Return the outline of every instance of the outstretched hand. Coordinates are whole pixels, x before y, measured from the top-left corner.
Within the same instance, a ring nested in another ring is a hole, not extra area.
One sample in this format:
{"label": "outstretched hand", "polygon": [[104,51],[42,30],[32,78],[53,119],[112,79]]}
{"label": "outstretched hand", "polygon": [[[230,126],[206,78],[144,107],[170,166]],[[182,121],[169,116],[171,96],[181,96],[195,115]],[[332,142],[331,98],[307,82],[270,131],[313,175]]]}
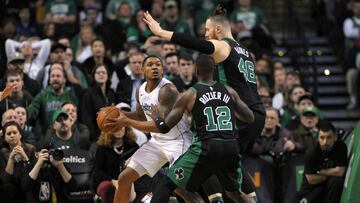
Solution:
{"label": "outstretched hand", "polygon": [[144,16],[143,21],[147,24],[149,28],[152,32],[155,35],[160,36],[160,34],[162,31],[163,30],[158,22],[155,20],[153,18],[147,10],[145,13],[144,11]]}

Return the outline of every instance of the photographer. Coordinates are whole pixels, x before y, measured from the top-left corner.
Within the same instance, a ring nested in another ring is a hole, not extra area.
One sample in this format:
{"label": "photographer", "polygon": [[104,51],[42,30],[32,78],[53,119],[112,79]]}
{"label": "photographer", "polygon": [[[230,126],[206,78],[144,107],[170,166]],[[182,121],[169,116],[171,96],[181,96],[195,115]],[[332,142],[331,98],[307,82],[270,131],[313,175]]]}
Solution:
{"label": "photographer", "polygon": [[61,150],[46,149],[50,147],[48,146],[43,147],[41,144],[36,147],[36,156],[37,160],[32,163],[27,165],[24,170],[22,180],[22,187],[26,194],[26,198],[28,203],[48,202],[56,202],[58,203],[67,202],[67,198],[66,195],[68,191],[75,190],[77,186],[76,182],[68,171],[65,167],[63,161],[63,154]]}

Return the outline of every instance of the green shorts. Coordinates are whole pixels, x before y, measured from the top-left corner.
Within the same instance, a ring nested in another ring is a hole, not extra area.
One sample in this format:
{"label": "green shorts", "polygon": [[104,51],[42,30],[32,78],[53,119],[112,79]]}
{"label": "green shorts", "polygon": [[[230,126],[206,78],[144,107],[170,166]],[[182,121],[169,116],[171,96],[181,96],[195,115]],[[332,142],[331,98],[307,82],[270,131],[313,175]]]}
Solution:
{"label": "green shorts", "polygon": [[199,188],[211,175],[215,174],[218,178],[223,188],[228,192],[240,191],[242,179],[241,164],[241,159],[238,146],[236,139],[219,139],[214,138],[202,141],[195,141],[190,147],[170,168],[168,172],[168,177],[179,187],[195,193]]}

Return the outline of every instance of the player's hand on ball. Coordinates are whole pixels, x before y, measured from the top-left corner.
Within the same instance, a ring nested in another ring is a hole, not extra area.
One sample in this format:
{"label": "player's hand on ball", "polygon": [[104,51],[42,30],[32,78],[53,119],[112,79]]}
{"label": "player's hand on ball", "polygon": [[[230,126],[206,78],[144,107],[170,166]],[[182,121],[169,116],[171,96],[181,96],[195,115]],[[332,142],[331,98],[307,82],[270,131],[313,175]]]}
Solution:
{"label": "player's hand on ball", "polygon": [[145,13],[144,11],[144,16],[143,21],[147,24],[149,28],[152,32],[154,35],[158,35],[159,36],[160,32],[161,34],[162,29],[159,23],[155,20],[153,18],[147,10]]}
{"label": "player's hand on ball", "polygon": [[121,130],[121,128],[128,126],[128,121],[129,121],[127,116],[120,110],[119,109],[119,113],[120,115],[116,118],[109,118],[107,119],[107,123],[103,126],[107,127],[111,127],[113,129],[110,131],[114,132],[118,132],[117,131]]}

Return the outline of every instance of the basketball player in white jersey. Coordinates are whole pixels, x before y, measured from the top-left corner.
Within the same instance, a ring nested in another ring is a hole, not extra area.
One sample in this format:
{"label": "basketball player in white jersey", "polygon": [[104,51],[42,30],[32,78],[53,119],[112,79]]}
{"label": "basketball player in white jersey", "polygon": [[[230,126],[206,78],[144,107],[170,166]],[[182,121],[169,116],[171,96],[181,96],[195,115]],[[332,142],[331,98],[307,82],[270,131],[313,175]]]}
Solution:
{"label": "basketball player in white jersey", "polygon": [[[135,181],[144,175],[154,176],[157,171],[167,162],[171,164],[183,154],[191,144],[191,139],[192,135],[190,130],[188,121],[184,118],[173,128],[167,134],[155,133],[151,133],[151,139],[139,148],[131,158],[126,168],[120,173],[118,180],[118,188],[115,194],[114,201],[116,203],[128,203],[129,201],[131,186]],[[144,72],[146,80],[140,87],[137,92],[137,106],[135,112],[124,113],[130,118],[140,121],[153,120],[150,116],[152,106],[158,105],[160,113],[164,118],[169,113],[173,106],[179,93],[174,85],[169,81],[163,77],[163,65],[161,59],[156,56],[152,55],[145,58],[143,62],[142,68]],[[114,130],[122,127],[120,123],[117,123],[117,119],[108,119],[113,122],[108,124],[108,126],[112,126]],[[185,195],[181,195],[190,202],[191,202],[192,197]],[[154,129],[149,129],[148,132],[149,132]]]}

